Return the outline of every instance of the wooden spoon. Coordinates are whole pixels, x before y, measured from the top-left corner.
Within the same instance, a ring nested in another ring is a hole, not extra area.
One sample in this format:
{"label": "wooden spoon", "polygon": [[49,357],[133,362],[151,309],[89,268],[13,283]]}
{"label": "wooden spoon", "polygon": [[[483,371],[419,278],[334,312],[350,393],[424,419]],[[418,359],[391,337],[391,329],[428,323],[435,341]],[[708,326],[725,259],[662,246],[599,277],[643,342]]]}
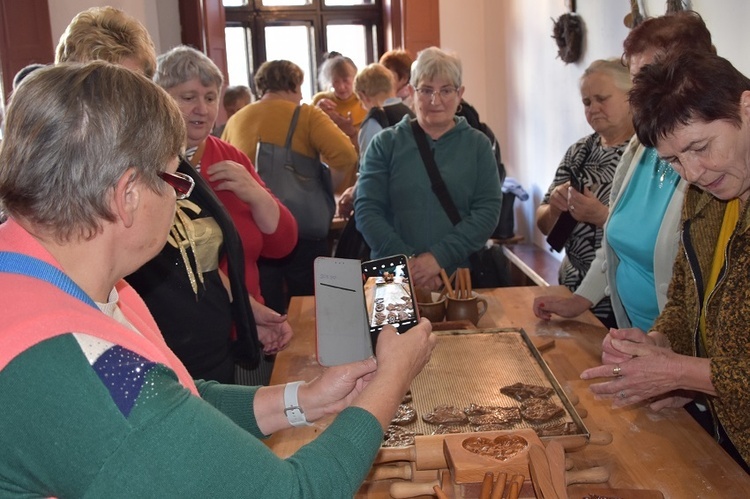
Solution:
{"label": "wooden spoon", "polygon": [[560,443],[556,440],[552,440],[547,443],[546,451],[552,482],[558,497],[568,499],[565,473],[566,471],[566,466],[564,449]]}

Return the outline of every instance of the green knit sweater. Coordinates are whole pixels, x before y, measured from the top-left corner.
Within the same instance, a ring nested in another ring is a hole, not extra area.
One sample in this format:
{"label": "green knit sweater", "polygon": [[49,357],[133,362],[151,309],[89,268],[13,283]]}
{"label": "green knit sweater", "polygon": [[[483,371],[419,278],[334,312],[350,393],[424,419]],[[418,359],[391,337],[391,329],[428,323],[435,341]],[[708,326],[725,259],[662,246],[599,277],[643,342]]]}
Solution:
{"label": "green knit sweater", "polygon": [[360,408],[345,409],[323,433],[288,459],[280,460],[263,443],[251,409],[256,388],[197,382],[202,399],[194,396],[179,384],[173,372],[162,365],[147,365],[147,374],[131,408],[125,412],[114,400],[113,392],[131,389],[127,381],[103,382],[101,366],[95,369],[84,355],[75,335],[67,334],[37,344],[16,357],[0,373],[0,497],[176,497],[185,498],[252,497],[275,498],[288,497],[351,498],[364,479],[382,439],[382,430],[374,417]]}
{"label": "green knit sweater", "polygon": [[469,126],[464,118],[456,118],[456,125],[436,140],[427,136],[428,144],[434,152],[435,162],[461,218],[461,222],[454,226],[432,190],[430,180],[416,144],[408,115],[402,121],[376,135],[371,142],[361,166],[355,205],[356,224],[372,251],[372,258],[380,258],[396,254],[410,255],[430,252],[449,274],[458,266],[469,267],[469,255],[481,249],[495,228],[500,215],[502,196],[497,167],[489,141],[485,135]]}

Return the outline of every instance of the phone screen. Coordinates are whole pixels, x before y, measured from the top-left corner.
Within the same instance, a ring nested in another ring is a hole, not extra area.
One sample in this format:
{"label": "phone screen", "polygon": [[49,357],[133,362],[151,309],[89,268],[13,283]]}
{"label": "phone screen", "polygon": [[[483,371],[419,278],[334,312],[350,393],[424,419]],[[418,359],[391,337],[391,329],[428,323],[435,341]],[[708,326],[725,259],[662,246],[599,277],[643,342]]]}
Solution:
{"label": "phone screen", "polygon": [[394,326],[401,334],[419,322],[413,298],[413,289],[408,269],[407,260],[403,254],[394,256],[362,263],[363,281],[369,328],[371,333],[377,333],[387,324]]}

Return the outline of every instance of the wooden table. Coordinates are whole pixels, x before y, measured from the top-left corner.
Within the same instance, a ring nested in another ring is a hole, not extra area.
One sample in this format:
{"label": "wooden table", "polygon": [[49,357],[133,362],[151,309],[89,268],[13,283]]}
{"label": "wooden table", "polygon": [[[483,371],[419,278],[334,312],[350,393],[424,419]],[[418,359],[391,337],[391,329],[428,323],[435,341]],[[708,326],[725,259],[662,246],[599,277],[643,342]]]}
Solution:
{"label": "wooden table", "polygon": [[[750,497],[750,478],[696,422],[682,409],[671,409],[656,413],[644,406],[613,410],[609,400],[596,401],[587,388],[590,383],[579,379],[580,371],[600,364],[601,340],[607,332],[589,311],[575,320],[540,321],[532,313],[531,304],[535,296],[547,294],[568,295],[569,291],[561,286],[542,287],[530,286],[498,289],[481,292],[489,301],[488,311],[479,323],[479,327],[522,327],[534,341],[555,340],[555,347],[545,351],[543,356],[564,389],[580,398],[579,406],[589,413],[583,420],[591,432],[606,431],[613,435],[612,444],[601,446],[589,445],[581,450],[569,453],[577,469],[599,466],[605,466],[611,474],[608,485],[614,488],[658,489],[667,499],[727,497]],[[278,354],[271,380],[272,384],[301,379],[311,379],[321,371],[315,357],[314,301],[312,297],[292,298],[288,316],[296,334],[289,348]],[[324,420],[311,427],[290,429],[278,433],[268,440],[268,445],[278,456],[287,457],[322,431],[330,421]],[[390,497],[386,488],[376,482],[363,486],[357,497]],[[568,492],[574,491],[576,486],[570,486]]]}

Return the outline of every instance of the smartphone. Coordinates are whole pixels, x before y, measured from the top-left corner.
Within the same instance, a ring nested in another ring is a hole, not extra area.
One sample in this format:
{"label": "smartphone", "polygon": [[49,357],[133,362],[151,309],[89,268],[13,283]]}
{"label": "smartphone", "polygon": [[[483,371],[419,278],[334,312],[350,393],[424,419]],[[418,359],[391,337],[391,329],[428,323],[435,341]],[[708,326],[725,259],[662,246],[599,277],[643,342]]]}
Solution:
{"label": "smartphone", "polygon": [[316,346],[318,362],[324,366],[333,366],[365,359],[373,355],[373,341],[369,332],[363,288],[361,262],[355,259],[346,259],[326,257],[317,257],[314,263],[315,287],[315,306]]}
{"label": "smartphone", "polygon": [[383,327],[389,324],[396,328],[399,333],[403,333],[418,323],[419,318],[414,298],[414,291],[408,268],[407,258],[403,255],[395,255],[385,258],[363,262],[361,266],[369,330],[374,339]]}

